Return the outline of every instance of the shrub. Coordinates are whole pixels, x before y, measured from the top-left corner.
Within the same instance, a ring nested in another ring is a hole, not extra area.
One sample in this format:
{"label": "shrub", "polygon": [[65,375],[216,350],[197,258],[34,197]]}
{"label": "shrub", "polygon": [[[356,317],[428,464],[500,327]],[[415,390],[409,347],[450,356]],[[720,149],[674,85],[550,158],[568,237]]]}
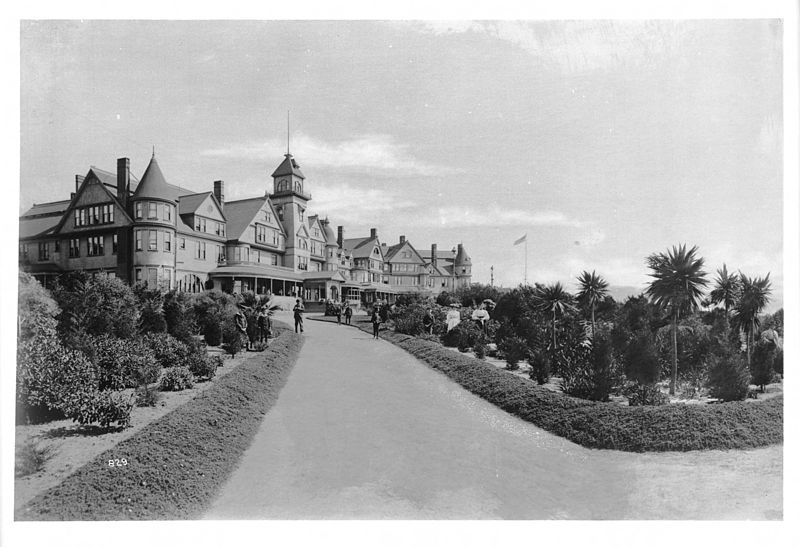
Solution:
{"label": "shrub", "polygon": [[181,342],[187,342],[192,339],[197,330],[197,322],[195,316],[195,311],[192,298],[189,294],[173,290],[167,293],[164,297],[163,311],[168,333]]}
{"label": "shrub", "polygon": [[525,358],[528,350],[523,338],[516,336],[511,336],[503,339],[498,345],[498,350],[502,353],[507,364],[507,370],[517,370],[519,367],[518,362]]}
{"label": "shrub", "polygon": [[550,375],[550,359],[545,351],[536,349],[529,355],[528,360],[530,367],[529,372],[530,378],[536,380],[539,385],[543,385],[548,382]]}
{"label": "shrub", "polygon": [[215,376],[217,365],[217,361],[204,354],[198,353],[191,353],[187,360],[187,366],[194,376],[210,380]]}
{"label": "shrub", "polygon": [[97,381],[94,369],[91,363],[82,353],[62,346],[55,337],[37,336],[19,343],[17,353],[17,398],[19,419],[35,422],[63,415],[68,397],[96,391]]}
{"label": "shrub", "polygon": [[167,333],[148,333],[143,338],[143,342],[152,352],[157,363],[163,368],[184,365],[189,353],[189,347],[185,344]]}
{"label": "shrub", "polygon": [[631,382],[624,387],[623,394],[627,397],[629,406],[659,406],[669,403],[669,396],[663,393],[657,385],[653,384],[642,384]]}
{"label": "shrub", "polygon": [[760,340],[754,347],[751,357],[751,371],[752,383],[758,386],[763,394],[766,384],[772,383],[775,374],[774,369],[774,364],[776,353],[776,349],[771,343]]}
{"label": "shrub", "polygon": [[224,359],[219,355],[214,355],[209,357],[215,362],[216,368],[219,368],[224,366]]}
{"label": "shrub", "polygon": [[217,290],[211,290],[196,297],[193,307],[197,323],[208,345],[217,346],[224,342],[224,330],[226,326],[233,323],[233,318],[236,312],[235,300],[232,296]]}
{"label": "shrub", "polygon": [[224,350],[233,356],[233,357],[243,349],[244,345],[244,336],[231,320],[223,325],[223,335],[222,337]]}
{"label": "shrub", "polygon": [[626,377],[636,382],[641,385],[650,385],[655,383],[660,379],[661,367],[657,350],[651,331],[644,329],[635,333],[624,347],[623,352],[624,370]]}
{"label": "shrub", "polygon": [[146,285],[140,283],[134,286],[133,290],[137,301],[140,314],[139,327],[141,333],[162,333],[167,331],[167,325],[164,313],[164,297],[162,293],[159,289],[148,289]]}
{"label": "shrub", "polygon": [[430,309],[434,319],[433,333],[440,334],[446,330],[446,312],[439,306],[428,305],[420,302],[416,302],[406,306],[396,306],[395,311],[390,315],[394,322],[394,330],[399,333],[411,335],[417,335],[424,332],[423,319],[426,309]]}
{"label": "shrub", "polygon": [[479,359],[485,359],[487,348],[485,341],[482,339],[476,341],[472,348],[474,353],[475,357]]}
{"label": "shrub", "polygon": [[192,388],[194,384],[192,372],[185,366],[179,366],[177,367],[170,367],[165,370],[160,383],[160,389],[163,391],[179,391]]}
{"label": "shrub", "polygon": [[739,354],[712,355],[709,360],[708,386],[710,396],[725,401],[731,401],[742,400],[746,398],[750,379],[750,374],[745,359]]}
{"label": "shrub", "polygon": [[58,305],[46,289],[44,289],[38,281],[30,275],[20,271],[18,287],[18,320],[19,330],[18,334],[19,340],[27,340],[35,336],[55,336],[58,322],[55,318],[60,312]]}
{"label": "shrub", "polygon": [[94,337],[93,343],[95,358],[95,365],[101,390],[111,389],[118,390],[158,381],[161,371],[161,367],[151,349],[143,342],[136,340],[125,340],[106,335]]}
{"label": "shrub", "polygon": [[598,334],[595,338],[591,348],[586,354],[584,359],[572,363],[561,371],[562,379],[561,388],[564,392],[573,396],[594,401],[607,401],[612,388],[613,370],[614,368],[611,339],[605,335]]}
{"label": "shrub", "polygon": [[94,391],[72,399],[67,406],[66,411],[67,415],[81,425],[87,425],[97,423],[102,427],[107,428],[115,421],[118,427],[123,428],[130,426],[130,415],[135,403],[135,395],[112,391]]}
{"label": "shrub", "polygon": [[136,407],[152,407],[156,406],[160,398],[160,395],[158,391],[150,389],[146,385],[138,388],[135,393],[136,399]]}
{"label": "shrub", "polygon": [[53,288],[53,296],[62,310],[59,319],[59,329],[63,336],[78,330],[96,336],[107,334],[122,338],[131,338],[137,334],[140,314],[132,288],[119,278],[102,275],[90,275],[84,272],[73,272],[61,276]]}
{"label": "shrub", "polygon": [[479,339],[483,339],[484,335],[481,329],[477,326],[475,322],[471,320],[464,320],[442,336],[442,341],[445,346],[454,347],[465,350],[473,346]]}
{"label": "shrub", "polygon": [[26,440],[16,451],[15,464],[15,477],[23,477],[41,471],[48,460],[54,455],[54,451],[52,447],[42,446],[30,440]]}

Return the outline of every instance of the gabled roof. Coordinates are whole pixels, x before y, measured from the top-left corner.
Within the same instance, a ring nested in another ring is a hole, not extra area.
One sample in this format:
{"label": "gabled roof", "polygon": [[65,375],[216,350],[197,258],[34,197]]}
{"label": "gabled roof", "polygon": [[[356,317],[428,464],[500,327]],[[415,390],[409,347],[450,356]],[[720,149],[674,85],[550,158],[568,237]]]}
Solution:
{"label": "gabled roof", "polygon": [[307,228],[304,224],[300,224],[300,228],[297,230],[296,235],[307,238],[311,237]]}
{"label": "gabled roof", "polygon": [[[234,239],[239,239],[254,220],[266,202],[272,214],[273,218],[278,219],[277,214],[272,203],[266,196],[258,197],[234,201],[226,202],[224,206],[225,217],[227,220],[227,237],[229,240]],[[277,226],[272,226],[273,229],[277,229],[282,235],[286,235],[281,223],[277,221]]]}
{"label": "gabled roof", "polygon": [[430,264],[427,265],[433,269],[433,275],[444,276],[442,277],[452,276],[452,265],[445,265],[447,266],[438,265],[434,267]]}
{"label": "gabled roof", "polygon": [[198,207],[208,198],[210,193],[213,197],[213,192],[208,191],[194,194],[183,195],[179,197],[178,205],[179,215],[190,214],[195,213]]}
{"label": "gabled roof", "polygon": [[387,248],[383,249],[384,255],[384,259],[387,261],[391,261],[394,257],[404,246],[408,246],[417,256],[422,263],[426,262],[413,246],[407,239],[406,241],[390,246]]}
{"label": "gabled roof", "polygon": [[343,249],[352,255],[353,258],[367,258],[372,256],[372,251],[377,246],[380,250],[380,245],[377,237],[367,237],[363,238],[358,238],[344,239],[342,243]]}
{"label": "gabled roof", "polygon": [[271,176],[275,177],[287,175],[295,175],[305,180],[305,177],[301,171],[299,166],[292,156],[292,155],[288,153],[284,155],[285,158]]}
{"label": "gabled roof", "polygon": [[133,199],[142,198],[152,198],[163,199],[177,202],[181,192],[179,188],[167,183],[155,157],[153,156],[150,161],[140,182],[136,190],[133,195]]}

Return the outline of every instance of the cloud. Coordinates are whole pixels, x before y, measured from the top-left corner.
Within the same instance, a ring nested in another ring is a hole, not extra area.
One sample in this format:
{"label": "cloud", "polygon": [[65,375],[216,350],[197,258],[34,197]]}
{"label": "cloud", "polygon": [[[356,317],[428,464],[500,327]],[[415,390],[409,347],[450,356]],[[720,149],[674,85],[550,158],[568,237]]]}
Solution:
{"label": "cloud", "polygon": [[[298,132],[291,140],[291,150],[299,163],[313,165],[315,169],[328,169],[374,173],[378,171],[395,176],[442,176],[460,173],[462,169],[446,166],[428,164],[414,157],[409,145],[396,143],[391,135],[379,134],[361,136],[350,140],[335,142],[326,142]],[[235,159],[263,162],[267,150],[283,149],[285,142],[274,139],[261,142],[251,142],[205,150],[200,154],[209,157]]]}
{"label": "cloud", "polygon": [[609,21],[427,21],[406,23],[406,27],[418,32],[436,35],[449,35],[467,33],[479,34],[509,43],[524,50],[551,67],[566,73],[575,73],[621,66],[632,68],[649,64],[658,56],[669,53],[679,45],[686,33],[685,25],[679,22],[667,21],[654,21],[616,20]]}
{"label": "cloud", "polygon": [[375,188],[362,188],[347,184],[339,184],[327,183],[317,186],[313,191],[313,200],[312,204],[315,214],[328,215],[333,222],[340,224],[379,224],[384,221],[388,213],[391,216],[418,207],[418,204],[400,192]]}
{"label": "cloud", "polygon": [[561,226],[578,227],[583,226],[580,222],[556,211],[546,211],[536,212],[517,209],[506,209],[496,205],[484,208],[468,206],[451,206],[432,208],[426,211],[419,221],[430,226],[455,228],[460,227],[487,227],[510,226],[530,227],[541,226]]}

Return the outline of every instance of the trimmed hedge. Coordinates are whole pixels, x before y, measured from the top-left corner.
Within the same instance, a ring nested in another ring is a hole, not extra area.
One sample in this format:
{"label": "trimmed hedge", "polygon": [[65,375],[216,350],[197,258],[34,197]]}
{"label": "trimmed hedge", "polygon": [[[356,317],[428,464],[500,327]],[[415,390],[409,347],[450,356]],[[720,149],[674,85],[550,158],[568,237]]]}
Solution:
{"label": "trimmed hedge", "polygon": [[[203,394],[150,424],[133,436],[100,455],[68,477],[63,482],[41,494],[15,512],[16,520],[171,520],[200,518],[234,469],[268,411],[277,399],[297,359],[304,338],[283,327],[267,351],[254,356],[217,381]],[[127,466],[109,466],[109,461],[126,458]]]}
{"label": "trimmed hedge", "polygon": [[[783,396],[761,402],[734,402],[702,405],[674,404],[654,407],[646,406],[623,406],[613,403],[592,402],[553,392],[477,359],[448,350],[437,343],[393,332],[387,331],[383,337],[444,374],[468,390],[506,411],[543,429],[586,447],[639,452],[753,448],[783,442]],[[355,320],[354,326],[371,333],[369,324]]]}

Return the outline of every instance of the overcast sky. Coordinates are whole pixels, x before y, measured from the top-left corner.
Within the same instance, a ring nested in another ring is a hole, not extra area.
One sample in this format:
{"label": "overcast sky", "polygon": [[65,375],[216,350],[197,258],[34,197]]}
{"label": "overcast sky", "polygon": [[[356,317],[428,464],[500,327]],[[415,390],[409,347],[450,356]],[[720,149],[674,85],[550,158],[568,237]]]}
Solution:
{"label": "overcast sky", "polygon": [[135,176],[142,175],[154,147],[167,181],[195,190],[211,190],[214,179],[225,179],[227,200],[261,195],[272,184],[269,176],[286,152],[286,111],[291,110],[291,150],[306,176],[312,211],[345,226],[347,237],[365,236],[375,226],[382,241],[392,244],[403,234],[421,251],[435,241],[445,250],[462,241],[473,260],[473,281],[487,282],[493,264],[496,285],[513,286],[523,281],[524,247],[511,244],[527,233],[529,258],[528,281],[564,281],[571,290],[582,269],[596,270],[613,285],[643,287],[648,278],[644,257],[678,243],[697,244],[711,274],[724,263],[749,275],[771,274],[777,306],[782,298],[782,26],[775,20],[706,20],[702,21],[445,22],[23,22],[21,33],[21,213],[34,203],[68,198],[77,174],[85,174],[91,164],[114,172],[117,157],[129,156]]}

